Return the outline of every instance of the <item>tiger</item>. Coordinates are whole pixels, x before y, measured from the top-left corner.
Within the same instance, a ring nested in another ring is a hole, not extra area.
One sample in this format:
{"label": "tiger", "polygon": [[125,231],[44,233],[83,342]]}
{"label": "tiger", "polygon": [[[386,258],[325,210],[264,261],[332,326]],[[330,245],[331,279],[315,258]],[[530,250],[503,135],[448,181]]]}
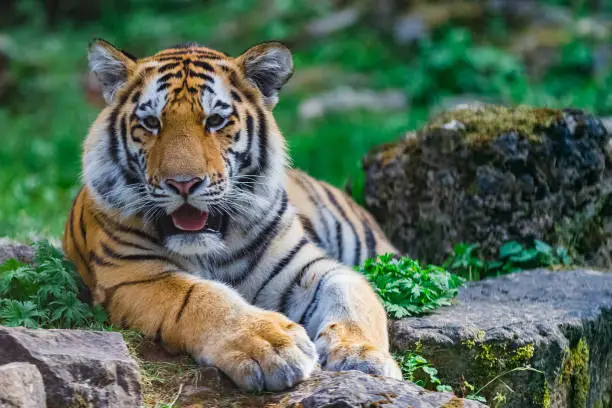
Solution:
{"label": "tiger", "polygon": [[65,225],[63,249],[92,293],[93,302],[104,307],[112,324],[136,330],[163,345],[168,351],[190,353],[198,363],[217,367],[242,388],[249,391],[282,391],[309,377],[314,370],[354,370],[401,379],[401,370],[390,354],[385,309],[367,280],[352,267],[379,253],[397,253],[372,216],[354,202],[347,194],[290,166],[286,142],[272,114],[281,89],[293,74],[293,54],[283,43],[271,41],[255,45],[236,57],[193,43],[167,48],[149,57],[138,58],[99,38],[88,46],[89,69],[98,79],[106,105],[92,124],[82,147],[82,188],[76,196]]}

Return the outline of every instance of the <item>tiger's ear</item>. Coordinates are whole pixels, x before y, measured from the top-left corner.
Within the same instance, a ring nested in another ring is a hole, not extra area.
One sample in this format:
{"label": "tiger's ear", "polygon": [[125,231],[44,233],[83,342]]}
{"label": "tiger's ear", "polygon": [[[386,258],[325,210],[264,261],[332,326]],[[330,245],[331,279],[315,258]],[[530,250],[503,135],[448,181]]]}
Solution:
{"label": "tiger's ear", "polygon": [[264,96],[264,101],[268,106],[272,107],[278,102],[278,94],[280,90],[291,77],[293,73],[293,61],[291,52],[283,43],[273,41],[259,44],[250,48],[240,56],[238,58],[239,63],[243,68],[245,76],[261,91]]}
{"label": "tiger's ear", "polygon": [[118,49],[108,42],[101,39],[95,39],[90,44],[88,54],[89,68],[97,77],[101,85],[104,98],[109,105],[112,102],[117,92],[127,81],[129,76],[134,70],[136,63],[134,57]]}

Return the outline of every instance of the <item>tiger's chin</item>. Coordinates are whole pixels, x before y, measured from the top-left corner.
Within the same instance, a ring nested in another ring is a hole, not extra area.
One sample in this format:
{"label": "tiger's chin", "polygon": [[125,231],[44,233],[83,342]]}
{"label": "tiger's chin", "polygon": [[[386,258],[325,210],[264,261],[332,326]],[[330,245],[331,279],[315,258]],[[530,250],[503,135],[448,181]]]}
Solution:
{"label": "tiger's chin", "polygon": [[166,236],[163,237],[165,247],[171,251],[182,255],[189,256],[198,255],[202,256],[213,255],[225,252],[225,245],[220,235],[221,234],[212,234],[208,232],[203,232],[201,233],[189,233]]}

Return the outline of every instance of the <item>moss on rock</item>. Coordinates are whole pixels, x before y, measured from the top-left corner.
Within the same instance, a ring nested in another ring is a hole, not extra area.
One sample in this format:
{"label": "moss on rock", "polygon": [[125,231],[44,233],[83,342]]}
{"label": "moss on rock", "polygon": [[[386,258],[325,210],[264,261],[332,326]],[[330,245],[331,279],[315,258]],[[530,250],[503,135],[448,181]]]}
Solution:
{"label": "moss on rock", "polygon": [[571,400],[571,408],[586,408],[590,385],[589,364],[589,358],[590,354],[588,345],[585,338],[581,338],[575,346],[566,350],[567,360],[565,361],[561,375],[561,382],[569,385],[569,393]]}
{"label": "moss on rock", "polygon": [[434,118],[426,127],[425,132],[437,129],[447,129],[455,124],[462,130],[462,140],[469,144],[483,144],[492,142],[502,134],[511,131],[517,132],[522,137],[534,142],[541,143],[543,139],[542,134],[554,121],[562,118],[562,111],[554,109],[542,108],[534,108],[523,105],[513,107],[491,106],[475,108],[463,108],[443,113]]}
{"label": "moss on rock", "polygon": [[578,256],[577,263],[611,268],[612,232],[604,227],[612,222],[612,166],[607,148],[610,137],[600,120],[582,111],[532,108],[526,106],[506,107],[486,105],[447,112],[433,118],[416,136],[376,148],[363,160],[366,173],[365,204],[373,212],[396,246],[411,256],[428,263],[442,263],[457,243],[479,243],[479,250],[484,257],[495,258],[504,243],[513,240],[529,246],[537,239],[553,245],[562,245]]}

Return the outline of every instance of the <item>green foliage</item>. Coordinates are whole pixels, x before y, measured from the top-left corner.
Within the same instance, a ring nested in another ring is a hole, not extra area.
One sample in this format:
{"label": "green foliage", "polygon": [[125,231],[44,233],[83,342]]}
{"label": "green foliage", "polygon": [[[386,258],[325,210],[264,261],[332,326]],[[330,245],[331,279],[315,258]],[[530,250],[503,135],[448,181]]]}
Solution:
{"label": "green foliage", "polygon": [[452,392],[452,388],[448,385],[444,385],[438,377],[438,372],[422,355],[410,352],[405,354],[398,354],[394,355],[395,360],[397,361],[401,369],[404,380],[410,381],[425,388],[442,392]]}
{"label": "green foliage", "polygon": [[444,267],[450,271],[471,281],[507,274],[540,267],[551,267],[561,265],[567,266],[572,262],[564,247],[553,247],[539,240],[534,240],[533,245],[527,247],[515,241],[509,241],[500,247],[498,257],[492,260],[484,260],[478,252],[478,244],[469,244],[463,243],[453,246],[453,254],[444,262]]}
{"label": "green foliage", "polygon": [[439,267],[431,265],[423,266],[418,262],[408,257],[404,257],[396,260],[391,253],[374,258],[368,259],[363,266],[357,269],[367,277],[382,300],[385,308],[390,317],[397,319],[408,316],[423,314],[445,305],[450,305],[452,298],[456,296],[459,288],[463,283],[463,279]]}
{"label": "green foliage", "polygon": [[72,266],[59,251],[45,241],[41,241],[36,244],[36,255],[33,265],[24,264],[12,259],[7,261],[0,266],[0,325],[13,326],[24,326],[30,328],[73,328],[77,327],[92,328],[102,328],[107,319],[106,313],[99,307],[91,307],[79,299],[79,291],[83,289],[83,284]]}

